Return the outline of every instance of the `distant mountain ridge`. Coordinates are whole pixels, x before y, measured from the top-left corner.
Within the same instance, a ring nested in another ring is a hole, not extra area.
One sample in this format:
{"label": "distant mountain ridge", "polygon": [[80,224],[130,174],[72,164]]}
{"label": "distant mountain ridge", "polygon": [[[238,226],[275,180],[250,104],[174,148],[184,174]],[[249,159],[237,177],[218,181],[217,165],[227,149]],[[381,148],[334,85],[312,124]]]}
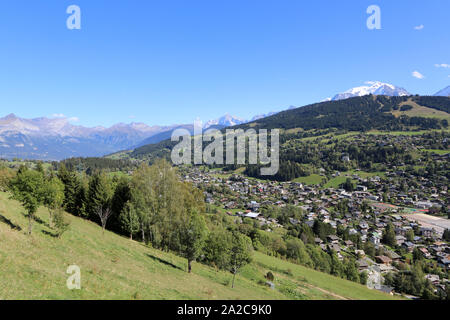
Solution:
{"label": "distant mountain ridge", "polygon": [[[26,119],[18,117],[14,114],[10,114],[0,119],[0,158],[18,158],[52,160],[60,160],[72,157],[95,157],[102,156],[122,150],[131,149],[150,143],[156,143],[170,138],[173,130],[181,128],[193,133],[193,124],[177,124],[165,126],[149,126],[143,123],[134,122],[129,124],[119,123],[107,128],[100,126],[90,128],[72,124],[69,118],[63,117]],[[215,128],[219,129],[248,122],[237,117],[227,114],[215,120],[206,121],[204,129]]]}
{"label": "distant mountain ridge", "polygon": [[447,86],[447,87],[439,91],[435,94],[433,95],[436,96],[444,96],[449,97],[450,95],[450,86]]}

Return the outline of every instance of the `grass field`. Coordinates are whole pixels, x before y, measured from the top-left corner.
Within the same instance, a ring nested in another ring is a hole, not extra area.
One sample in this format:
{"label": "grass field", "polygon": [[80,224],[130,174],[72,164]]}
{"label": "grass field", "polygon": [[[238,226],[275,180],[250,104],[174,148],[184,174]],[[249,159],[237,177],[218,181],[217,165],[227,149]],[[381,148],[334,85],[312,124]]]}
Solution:
{"label": "grass field", "polygon": [[399,110],[391,112],[394,116],[398,117],[404,115],[411,117],[418,117],[433,118],[450,120],[450,115],[446,112],[427,107],[421,106],[409,99],[409,100],[400,104],[400,106],[407,105],[414,107],[410,110],[406,111],[401,111]]}
{"label": "grass field", "polygon": [[445,154],[450,153],[450,150],[446,150],[432,149],[424,149],[423,151],[440,155],[444,155]]}
{"label": "grass field", "polygon": [[[26,235],[27,221],[23,214],[23,210],[17,202],[8,199],[7,193],[0,193],[0,299],[251,299],[392,299],[392,297],[358,284],[344,280],[307,268],[258,253],[254,254],[254,261],[238,275],[235,288],[231,289],[231,274],[225,271],[219,271],[198,263],[193,263],[193,274],[186,273],[186,260],[171,253],[163,252],[109,232],[102,235],[101,228],[94,223],[68,215],[71,225],[70,229],[59,239],[52,236],[52,231],[47,225],[48,213],[43,209],[38,211],[39,221],[34,224],[32,237]],[[66,270],[69,265],[78,265],[81,270],[81,290],[69,290],[66,286],[67,277]],[[275,289],[271,289],[263,285],[264,275],[271,270],[275,275]]]}
{"label": "grass field", "polygon": [[[331,178],[325,185],[324,183],[324,188],[334,188],[336,189],[340,187],[338,186],[345,182],[348,177],[344,176],[339,176],[337,177]],[[352,178],[352,182],[356,182],[353,180]]]}
{"label": "grass field", "polygon": [[304,177],[299,177],[293,180],[293,182],[297,182],[309,185],[316,185],[320,184],[323,178],[326,178],[324,177],[323,177],[318,174],[311,174],[311,175]]}

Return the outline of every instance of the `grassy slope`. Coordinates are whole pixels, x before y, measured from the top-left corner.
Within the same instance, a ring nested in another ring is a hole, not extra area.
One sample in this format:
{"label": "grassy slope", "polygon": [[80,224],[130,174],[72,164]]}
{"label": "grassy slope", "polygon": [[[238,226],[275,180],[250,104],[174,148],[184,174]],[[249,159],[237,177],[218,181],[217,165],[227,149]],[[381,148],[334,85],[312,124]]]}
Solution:
{"label": "grassy slope", "polygon": [[[343,298],[356,299],[390,299],[391,297],[360,285],[258,253],[255,254],[254,262],[243,270],[237,279],[236,288],[232,289],[230,285],[231,276],[228,272],[218,271],[197,263],[193,267],[193,274],[186,274],[186,261],[175,255],[156,250],[109,232],[102,235],[101,230],[96,224],[68,215],[71,222],[71,229],[58,240],[47,233],[52,231],[47,225],[48,215],[46,210],[40,209],[37,216],[42,220],[34,224],[32,237],[25,235],[27,221],[23,215],[23,210],[17,202],[9,200],[7,194],[0,192],[0,299],[176,299],[339,299]],[[68,266],[74,264],[80,266],[82,290],[70,290],[66,289],[66,281],[68,276],[65,272]],[[273,290],[258,284],[258,280],[264,280],[263,275],[270,270],[274,271],[276,288]]]}
{"label": "grassy slope", "polygon": [[426,107],[419,105],[415,102],[412,101],[412,99],[408,99],[408,101],[401,103],[400,106],[407,105],[414,107],[410,110],[406,111],[401,111],[399,110],[390,112],[395,115],[394,116],[398,117],[404,115],[411,117],[421,117],[430,118],[445,119],[449,121],[450,121],[450,115],[446,112]]}

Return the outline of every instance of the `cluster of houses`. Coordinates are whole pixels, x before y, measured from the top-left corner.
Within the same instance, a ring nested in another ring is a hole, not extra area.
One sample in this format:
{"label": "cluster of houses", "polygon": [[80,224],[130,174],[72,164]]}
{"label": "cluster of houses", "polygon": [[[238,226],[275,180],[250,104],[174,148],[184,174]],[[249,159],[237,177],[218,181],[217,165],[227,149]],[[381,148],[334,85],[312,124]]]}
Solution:
{"label": "cluster of houses", "polygon": [[[450,270],[450,247],[447,242],[442,241],[442,233],[409,220],[405,216],[397,206],[381,203],[383,186],[379,177],[363,179],[356,175],[351,177],[359,183],[354,191],[346,191],[342,189],[326,188],[305,185],[295,182],[262,181],[235,174],[226,176],[213,171],[204,172],[194,168],[185,174],[184,179],[202,187],[207,203],[224,209],[227,214],[257,220],[261,226],[268,225],[267,231],[283,227],[276,219],[263,217],[259,209],[264,206],[285,206],[289,204],[300,207],[305,214],[301,220],[290,218],[290,223],[295,224],[305,223],[312,227],[317,220],[330,224],[334,228],[341,226],[349,230],[349,234],[359,234],[362,242],[371,242],[380,254],[374,257],[370,257],[350,240],[345,240],[336,235],[329,235],[325,241],[319,238],[315,239],[316,244],[326,251],[333,250],[341,260],[345,254],[357,255],[360,272],[367,271],[373,282],[373,288],[391,293],[393,289],[383,285],[383,276],[390,272],[397,272],[396,263],[405,261],[405,256],[385,247],[381,242],[383,231],[388,224],[395,226],[395,236],[398,247],[410,255],[416,247],[425,259],[434,260],[445,270]],[[418,208],[444,205],[443,197],[439,196],[431,199],[413,198]],[[345,198],[348,208],[345,213],[337,214],[331,209]],[[428,274],[427,278],[436,286],[444,286],[449,279],[439,279],[438,275]],[[395,192],[396,188],[393,184],[388,190],[396,200],[404,199],[403,195]],[[371,204],[372,210],[365,212],[358,211],[363,202]],[[439,190],[432,189],[431,192],[446,196],[447,187]],[[368,181],[372,187],[368,192]]]}

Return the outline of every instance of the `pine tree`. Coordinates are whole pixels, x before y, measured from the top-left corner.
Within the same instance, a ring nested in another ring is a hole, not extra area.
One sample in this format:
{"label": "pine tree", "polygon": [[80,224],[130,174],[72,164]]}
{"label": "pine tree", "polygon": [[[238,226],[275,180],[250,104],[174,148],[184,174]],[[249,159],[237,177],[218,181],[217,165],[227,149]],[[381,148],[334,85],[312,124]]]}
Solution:
{"label": "pine tree", "polygon": [[64,203],[64,207],[66,210],[68,212],[75,215],[81,215],[78,209],[80,208],[81,204],[78,198],[79,187],[77,179],[75,173],[68,171],[65,165],[62,163],[59,168],[57,176],[61,180],[64,185],[64,196],[65,200]]}
{"label": "pine tree", "polygon": [[113,212],[113,215],[109,224],[111,230],[115,231],[119,231],[123,229],[122,227],[122,223],[120,220],[121,215],[126,206],[127,202],[131,200],[131,192],[128,178],[122,177],[117,182],[111,202],[111,208]]}
{"label": "pine tree", "polygon": [[110,182],[107,177],[104,173],[97,173],[92,176],[89,182],[88,190],[87,195],[87,203],[86,207],[87,213],[89,218],[94,221],[97,219],[99,210],[103,212],[108,209],[110,209],[111,204],[110,202],[112,194],[111,186]]}

